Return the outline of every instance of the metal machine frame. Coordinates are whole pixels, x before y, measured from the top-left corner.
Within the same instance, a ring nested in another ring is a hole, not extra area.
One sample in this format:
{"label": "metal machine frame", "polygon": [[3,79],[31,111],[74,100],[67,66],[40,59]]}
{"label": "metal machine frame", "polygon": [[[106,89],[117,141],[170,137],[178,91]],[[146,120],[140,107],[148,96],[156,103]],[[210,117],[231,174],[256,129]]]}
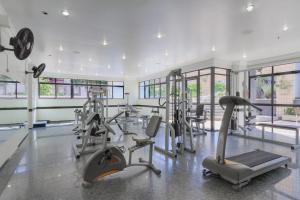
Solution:
{"label": "metal machine frame", "polygon": [[[159,152],[169,156],[173,158],[177,158],[177,152],[182,153],[186,151],[193,153],[195,153],[192,135],[192,129],[189,123],[187,122],[186,117],[187,100],[186,99],[187,94],[186,91],[186,85],[185,76],[182,74],[181,69],[175,69],[168,74],[166,78],[166,100],[162,105],[159,98],[160,107],[165,105],[166,109],[165,122],[166,123],[165,128],[165,147],[163,148],[155,145],[155,149]],[[177,79],[181,85],[181,93],[179,96],[177,89],[177,83]],[[186,143],[186,136],[188,135],[190,136],[189,148]],[[169,145],[170,141],[169,142],[170,136],[171,134],[171,150]],[[176,145],[176,137],[178,137],[178,142]],[[187,129],[189,132],[187,135]],[[170,115],[172,117],[170,120]]]}
{"label": "metal machine frame", "polygon": [[[74,130],[77,136],[78,140],[74,142],[73,146],[73,150],[75,155],[78,160],[82,154],[86,154],[93,153],[98,150],[98,145],[102,144],[105,149],[107,142],[111,139],[108,137],[108,133],[116,134],[106,121],[105,123],[104,111],[108,106],[104,104],[104,97],[107,96],[107,90],[102,87],[98,88],[91,87],[89,91],[89,99],[85,102],[83,106],[83,110],[81,114],[81,124],[80,122],[81,127]],[[76,112],[74,117],[77,117]]]}

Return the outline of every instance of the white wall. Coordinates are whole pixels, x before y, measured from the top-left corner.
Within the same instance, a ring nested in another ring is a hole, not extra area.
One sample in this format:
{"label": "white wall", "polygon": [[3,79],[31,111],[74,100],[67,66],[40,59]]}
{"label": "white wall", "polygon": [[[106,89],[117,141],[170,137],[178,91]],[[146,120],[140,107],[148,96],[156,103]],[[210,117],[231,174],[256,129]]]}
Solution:
{"label": "white wall", "polygon": [[[24,110],[0,110],[0,124],[1,124],[22,123],[26,121],[27,121],[27,109]],[[27,107],[27,100],[25,99],[0,99],[0,107],[3,108],[9,108],[14,107],[16,108]]]}
{"label": "white wall", "polygon": [[[82,106],[86,100],[84,99],[39,99],[38,102],[37,116],[37,120],[46,120],[55,121],[70,120],[74,120],[74,112],[75,108],[50,108],[53,107],[74,106]],[[126,101],[122,99],[118,100],[112,99],[113,100],[109,100],[109,105],[123,105]],[[118,113],[118,108],[116,107],[109,107],[109,117],[114,115]],[[48,109],[43,109],[38,107],[51,107]]]}

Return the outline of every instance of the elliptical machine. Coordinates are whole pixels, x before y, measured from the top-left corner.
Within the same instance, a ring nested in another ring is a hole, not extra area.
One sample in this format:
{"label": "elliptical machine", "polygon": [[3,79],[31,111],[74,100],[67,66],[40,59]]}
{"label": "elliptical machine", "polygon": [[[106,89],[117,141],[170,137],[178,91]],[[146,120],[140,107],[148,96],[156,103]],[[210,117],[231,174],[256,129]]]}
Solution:
{"label": "elliptical machine", "polygon": [[[177,158],[177,153],[184,153],[185,150],[191,153],[195,153],[192,134],[192,129],[186,118],[187,99],[186,86],[186,81],[184,75],[182,75],[181,69],[175,69],[170,72],[166,78],[166,101],[163,103],[161,103],[161,98],[159,98],[159,106],[165,106],[166,110],[166,114],[165,115],[166,119],[165,134],[165,148],[155,146],[155,150],[159,152],[167,155],[173,158]],[[171,148],[169,151],[169,140],[171,136]],[[186,139],[188,135],[190,140],[188,145]]]}

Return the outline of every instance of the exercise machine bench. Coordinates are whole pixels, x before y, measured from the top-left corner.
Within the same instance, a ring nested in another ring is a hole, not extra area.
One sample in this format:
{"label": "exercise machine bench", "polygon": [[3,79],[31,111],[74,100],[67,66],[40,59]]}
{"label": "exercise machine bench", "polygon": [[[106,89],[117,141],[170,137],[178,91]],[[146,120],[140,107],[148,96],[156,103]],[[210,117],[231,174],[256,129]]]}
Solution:
{"label": "exercise machine bench", "polygon": [[274,124],[266,123],[259,123],[255,125],[257,126],[261,126],[262,128],[262,140],[265,141],[273,143],[281,144],[282,145],[290,145],[290,143],[281,142],[272,140],[269,140],[265,138],[265,127],[276,128],[280,129],[289,130],[295,131],[296,136],[295,140],[295,144],[292,144],[291,147],[292,150],[298,149],[300,148],[299,141],[299,126],[287,125]]}

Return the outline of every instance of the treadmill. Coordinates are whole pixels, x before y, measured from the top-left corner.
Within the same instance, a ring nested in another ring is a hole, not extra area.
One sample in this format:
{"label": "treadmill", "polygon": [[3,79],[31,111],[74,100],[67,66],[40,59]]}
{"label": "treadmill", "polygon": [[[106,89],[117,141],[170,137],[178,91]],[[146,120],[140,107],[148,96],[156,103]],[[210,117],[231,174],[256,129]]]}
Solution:
{"label": "treadmill", "polygon": [[230,157],[225,158],[225,153],[228,131],[229,126],[232,114],[236,106],[251,106],[260,111],[260,108],[252,104],[247,100],[243,98],[236,96],[225,96],[219,99],[219,103],[222,108],[226,107],[223,117],[218,139],[218,143],[217,148],[216,157],[210,156],[204,159],[202,164],[205,169],[203,171],[203,175],[207,176],[211,174],[215,174],[228,181],[233,184],[233,188],[239,190],[250,182],[252,178],[260,175],[282,166],[287,167],[291,160],[289,157],[283,156],[276,154],[260,150],[253,151]]}

